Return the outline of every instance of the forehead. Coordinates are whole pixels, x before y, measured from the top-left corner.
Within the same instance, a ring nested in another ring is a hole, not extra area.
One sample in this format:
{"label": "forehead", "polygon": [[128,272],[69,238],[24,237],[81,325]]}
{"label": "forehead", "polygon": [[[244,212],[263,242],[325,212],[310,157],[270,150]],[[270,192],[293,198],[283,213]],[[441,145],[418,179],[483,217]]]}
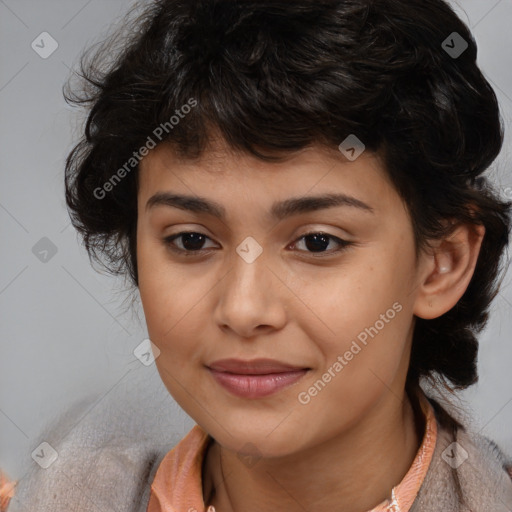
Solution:
{"label": "forehead", "polygon": [[161,143],[146,156],[142,160],[139,167],[142,174],[146,174],[175,169],[180,171],[185,169],[189,172],[199,170],[204,173],[219,176],[235,170],[239,173],[249,169],[263,172],[267,170],[286,170],[292,166],[305,165],[321,161],[330,162],[334,164],[340,160],[340,152],[336,149],[331,149],[317,145],[304,148],[300,150],[288,153],[275,153],[279,160],[273,161],[263,160],[242,151],[238,151],[231,147],[222,139],[210,139],[208,144],[197,158],[181,155],[177,148],[171,143]]}
{"label": "forehead", "polygon": [[322,163],[322,168],[326,166],[332,167],[352,163],[351,167],[355,170],[363,166],[377,167],[377,171],[383,170],[379,155],[365,151],[358,159],[359,165],[354,162],[348,162],[336,147],[331,148],[319,145],[312,145],[297,151],[286,153],[274,153],[279,157],[279,161],[267,161],[246,153],[233,149],[222,139],[218,137],[212,137],[199,157],[195,158],[180,155],[176,147],[169,143],[161,143],[141,160],[139,167],[140,181],[147,181],[156,176],[161,179],[167,174],[178,174],[182,172],[200,172],[206,175],[212,175],[219,178],[224,175],[234,171],[240,174],[246,171],[250,171],[264,173],[268,171],[272,174],[291,172],[295,169],[297,175],[301,169],[306,168],[312,171],[311,167],[317,168],[318,164]]}
{"label": "forehead", "polygon": [[332,150],[321,146],[312,146],[287,155],[283,160],[276,162],[265,161],[248,154],[238,152],[220,142],[212,141],[198,158],[182,157],[172,145],[162,144],[153,149],[141,162],[139,168],[139,212],[147,209],[148,201],[160,192],[168,192],[191,196],[209,197],[225,204],[244,201],[247,206],[262,202],[275,203],[284,199],[339,193],[344,194],[367,204],[386,201],[394,190],[377,155],[366,151],[354,161],[348,161],[336,148]]}

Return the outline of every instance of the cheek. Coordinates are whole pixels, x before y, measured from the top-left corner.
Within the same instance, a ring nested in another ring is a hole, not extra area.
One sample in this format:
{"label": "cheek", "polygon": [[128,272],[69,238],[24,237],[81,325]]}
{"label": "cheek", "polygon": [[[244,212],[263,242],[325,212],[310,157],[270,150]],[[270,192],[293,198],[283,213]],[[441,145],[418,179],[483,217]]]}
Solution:
{"label": "cheek", "polygon": [[200,314],[200,300],[197,290],[194,292],[192,287],[185,286],[180,275],[156,261],[154,254],[141,259],[141,270],[139,274],[139,289],[149,337],[160,351],[155,363],[163,383],[171,395],[185,410],[189,414],[197,415],[200,411],[195,411],[190,403],[190,395],[192,391],[197,400],[204,401],[202,389],[196,389],[197,369],[200,364],[199,357],[201,353],[201,322],[197,318]]}
{"label": "cheek", "polygon": [[161,242],[152,240],[147,236],[142,235],[138,240],[137,252],[139,283],[139,291],[149,334],[153,342],[164,352],[170,347],[170,342],[177,337],[177,333],[182,332],[190,322],[186,322],[187,315],[194,314],[193,305],[198,302],[198,291],[177,267],[170,264],[164,247],[162,247]]}
{"label": "cheek", "polygon": [[[302,328],[317,345],[322,353],[324,368],[319,369],[321,373],[329,369],[337,375],[343,375],[333,387],[355,386],[361,388],[373,382],[378,388],[384,384],[377,382],[379,378],[387,384],[391,383],[402,362],[407,346],[409,329],[412,320],[410,291],[405,284],[409,276],[410,267],[409,254],[403,250],[400,254],[396,246],[377,246],[373,249],[362,252],[344,269],[334,273],[320,283],[305,285],[302,290],[304,301],[311,306],[303,317]],[[343,370],[332,368],[339,355],[342,359]]]}
{"label": "cheek", "polygon": [[[384,301],[375,303],[358,303],[346,304],[343,318],[332,321],[334,333],[319,340],[318,333],[310,332],[311,339],[315,340],[323,352],[322,363],[304,386],[297,390],[297,398],[302,405],[306,399],[311,398],[309,414],[313,417],[324,418],[337,418],[341,413],[348,422],[352,418],[356,418],[381,396],[396,387],[397,378],[401,380],[402,370],[406,371],[408,323],[407,312],[401,303]],[[339,404],[339,413],[332,409],[332,404]],[[300,392],[304,393],[299,397]]]}

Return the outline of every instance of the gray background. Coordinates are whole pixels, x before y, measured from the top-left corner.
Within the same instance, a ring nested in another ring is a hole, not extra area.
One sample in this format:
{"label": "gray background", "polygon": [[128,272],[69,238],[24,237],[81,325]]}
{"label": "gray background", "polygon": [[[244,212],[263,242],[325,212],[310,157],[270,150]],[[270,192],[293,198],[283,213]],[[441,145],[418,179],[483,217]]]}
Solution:
{"label": "gray background", "polygon": [[[99,273],[92,268],[67,215],[63,191],[64,159],[78,137],[80,116],[63,102],[61,88],[82,49],[103,38],[111,23],[119,20],[133,3],[119,0],[0,0],[0,215],[2,258],[0,277],[0,434],[0,466],[13,479],[18,478],[26,461],[21,460],[35,448],[34,442],[43,426],[77,399],[92,392],[104,395],[143,367],[132,352],[147,335],[140,306],[133,316],[124,301],[123,282]],[[509,271],[500,296],[495,300],[491,322],[482,336],[479,362],[480,382],[461,395],[482,431],[512,454],[512,346],[510,342],[512,307],[511,275]],[[472,29],[479,45],[479,64],[497,92],[502,108],[507,133],[506,144],[493,169],[494,179],[504,196],[512,198],[511,149],[512,75],[512,2],[508,0],[459,0],[457,10]],[[58,49],[47,59],[41,58],[30,45],[45,30],[58,42]],[[58,251],[44,263],[31,250],[44,237],[50,239]],[[142,370],[156,373],[155,366]],[[182,412],[185,426],[188,419]]]}

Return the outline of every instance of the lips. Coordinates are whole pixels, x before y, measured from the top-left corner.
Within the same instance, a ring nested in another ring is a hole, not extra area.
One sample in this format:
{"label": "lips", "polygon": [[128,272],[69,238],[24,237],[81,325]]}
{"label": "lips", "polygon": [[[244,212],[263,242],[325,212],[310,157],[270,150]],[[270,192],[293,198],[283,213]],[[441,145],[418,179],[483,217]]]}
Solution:
{"label": "lips", "polygon": [[302,378],[310,369],[269,359],[257,359],[250,361],[246,361],[234,359],[223,359],[210,364],[208,368],[215,381],[235,396],[246,398],[259,398],[270,395],[293,384]]}
{"label": "lips", "polygon": [[300,366],[295,366],[275,360],[262,358],[247,361],[236,359],[225,359],[216,361],[208,366],[214,370],[242,375],[261,375],[277,373],[282,373],[301,370],[310,369]]}

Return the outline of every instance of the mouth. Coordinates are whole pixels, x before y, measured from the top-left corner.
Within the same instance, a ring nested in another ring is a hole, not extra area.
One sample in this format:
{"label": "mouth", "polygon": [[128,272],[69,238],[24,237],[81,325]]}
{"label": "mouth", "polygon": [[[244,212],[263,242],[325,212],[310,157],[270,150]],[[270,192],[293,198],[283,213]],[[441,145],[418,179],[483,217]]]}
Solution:
{"label": "mouth", "polygon": [[310,369],[302,366],[290,364],[271,359],[260,358],[252,360],[226,359],[218,360],[208,365],[209,368],[220,372],[225,372],[244,375],[262,375],[278,373],[285,373],[295,371]]}
{"label": "mouth", "polygon": [[248,361],[233,359],[216,360],[207,367],[216,382],[235,396],[246,398],[259,398],[273,394],[295,383],[306,375],[312,369],[269,359],[257,359]]}

